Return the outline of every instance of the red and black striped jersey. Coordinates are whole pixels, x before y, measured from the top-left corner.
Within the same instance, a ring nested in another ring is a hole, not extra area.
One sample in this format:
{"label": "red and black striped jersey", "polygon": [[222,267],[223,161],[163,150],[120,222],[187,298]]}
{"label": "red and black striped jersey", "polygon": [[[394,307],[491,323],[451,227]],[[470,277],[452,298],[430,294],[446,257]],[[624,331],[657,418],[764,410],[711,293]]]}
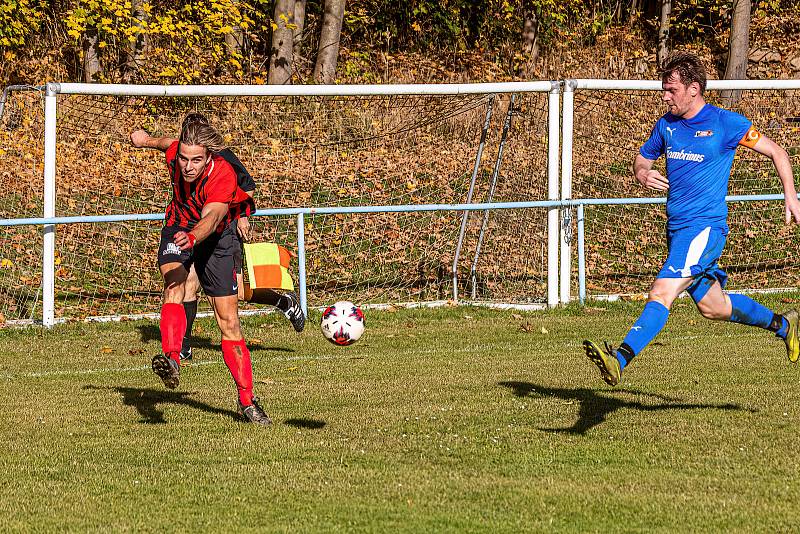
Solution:
{"label": "red and black striped jersey", "polygon": [[209,203],[219,202],[228,204],[229,208],[227,216],[216,228],[216,233],[221,233],[229,223],[238,218],[251,215],[255,210],[254,200],[237,185],[237,176],[232,166],[219,155],[213,155],[202,175],[191,183],[183,179],[177,161],[178,140],[170,145],[165,154],[173,189],[173,197],[166,210],[166,225],[192,229],[201,220],[203,207]]}

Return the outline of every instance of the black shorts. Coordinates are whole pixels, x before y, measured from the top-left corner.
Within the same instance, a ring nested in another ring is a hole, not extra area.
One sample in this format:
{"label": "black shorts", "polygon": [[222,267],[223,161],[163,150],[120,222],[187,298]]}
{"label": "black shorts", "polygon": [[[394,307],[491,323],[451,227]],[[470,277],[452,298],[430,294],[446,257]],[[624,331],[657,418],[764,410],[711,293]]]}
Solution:
{"label": "black shorts", "polygon": [[189,232],[186,228],[175,226],[166,226],[161,229],[161,240],[158,253],[158,264],[163,265],[169,263],[181,263],[187,271],[194,265],[201,286],[207,295],[215,297],[229,296],[238,294],[237,272],[241,271],[241,244],[236,229],[235,221],[220,234],[214,233],[190,250],[181,250],[174,242],[174,235],[180,231]]}
{"label": "black shorts", "polygon": [[236,238],[236,245],[233,250],[234,260],[234,265],[237,273],[242,275],[243,263],[243,243],[236,229],[236,222],[235,220],[231,223],[234,228],[234,235]]}

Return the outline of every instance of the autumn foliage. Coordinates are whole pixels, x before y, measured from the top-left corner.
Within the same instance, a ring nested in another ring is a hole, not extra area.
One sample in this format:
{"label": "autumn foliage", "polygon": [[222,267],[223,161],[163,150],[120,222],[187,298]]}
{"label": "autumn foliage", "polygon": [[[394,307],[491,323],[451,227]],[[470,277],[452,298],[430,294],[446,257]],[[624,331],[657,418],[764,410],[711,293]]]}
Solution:
{"label": "autumn foliage", "polygon": [[[410,72],[424,73],[414,64],[432,62],[442,67],[435,72],[439,82],[454,78],[485,82],[489,78],[552,78],[579,77],[594,69],[602,77],[620,76],[621,68],[603,60],[607,51],[619,62],[647,58],[655,51],[659,2],[655,0],[632,0],[625,2],[600,2],[596,0],[409,0],[348,0],[342,27],[338,76],[339,80],[389,82],[404,74],[402,81],[414,81]],[[268,78],[273,30],[278,28],[272,2],[265,0],[206,0],[194,2],[169,2],[155,0],[0,0],[0,83],[42,83],[46,81],[83,81],[90,48],[97,55],[98,69],[96,81],[154,83],[262,83]],[[701,1],[673,2],[671,47],[690,47],[723,66],[731,17],[730,1]],[[753,4],[751,47],[767,46],[783,55],[784,70],[794,56],[788,46],[795,42],[800,18],[800,4],[792,0],[759,0]],[[292,82],[301,84],[311,78],[323,13],[323,1],[298,2],[305,6],[302,20],[287,25],[295,32]],[[634,68],[627,75],[648,75],[653,70]],[[622,33],[621,45],[608,50],[608,43]],[[523,31],[528,26],[530,42],[524,42]]]}

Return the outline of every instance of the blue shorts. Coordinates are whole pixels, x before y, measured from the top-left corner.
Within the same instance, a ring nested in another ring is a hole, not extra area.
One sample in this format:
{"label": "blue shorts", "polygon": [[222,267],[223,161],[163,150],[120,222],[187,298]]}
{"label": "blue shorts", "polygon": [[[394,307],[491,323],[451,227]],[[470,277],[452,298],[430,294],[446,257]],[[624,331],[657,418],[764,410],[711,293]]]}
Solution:
{"label": "blue shorts", "polygon": [[656,278],[692,278],[693,282],[686,290],[696,303],[704,297],[711,286],[718,281],[723,289],[726,285],[727,275],[718,265],[718,260],[723,250],[728,232],[727,227],[709,226],[684,228],[667,232],[668,248],[668,257]]}

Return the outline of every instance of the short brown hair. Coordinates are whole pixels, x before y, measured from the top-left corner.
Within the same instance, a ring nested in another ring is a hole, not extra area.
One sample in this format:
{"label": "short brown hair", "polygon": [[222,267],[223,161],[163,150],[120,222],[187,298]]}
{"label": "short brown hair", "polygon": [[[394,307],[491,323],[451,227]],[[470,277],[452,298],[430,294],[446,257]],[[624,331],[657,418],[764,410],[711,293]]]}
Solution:
{"label": "short brown hair", "polygon": [[700,87],[700,93],[703,94],[705,90],[707,80],[705,67],[703,66],[698,57],[693,54],[686,52],[675,52],[668,57],[660,71],[662,81],[667,81],[673,74],[677,74],[681,82],[684,86],[688,86],[692,83],[697,82]]}
{"label": "short brown hair", "polygon": [[207,123],[195,122],[190,122],[182,128],[180,142],[185,145],[196,145],[203,146],[209,151],[213,153],[218,153],[226,148],[223,138],[216,130]]}

